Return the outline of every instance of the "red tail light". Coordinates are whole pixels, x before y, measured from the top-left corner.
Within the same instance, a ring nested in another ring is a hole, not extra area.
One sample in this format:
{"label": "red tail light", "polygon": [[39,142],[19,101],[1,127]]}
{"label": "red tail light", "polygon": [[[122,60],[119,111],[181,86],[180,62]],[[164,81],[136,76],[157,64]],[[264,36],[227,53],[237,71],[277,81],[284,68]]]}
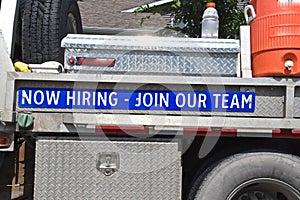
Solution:
{"label": "red tail light", "polygon": [[77,57],[71,57],[68,59],[68,63],[71,65],[84,65],[91,66],[108,67],[114,67],[115,65],[115,59],[113,58],[95,58]]}
{"label": "red tail light", "polygon": [[0,136],[0,147],[8,147],[11,145],[11,141],[12,142],[10,137],[2,136]]}
{"label": "red tail light", "polygon": [[96,126],[96,133],[114,134],[120,134],[137,135],[149,135],[149,130],[147,127],[141,126]]}

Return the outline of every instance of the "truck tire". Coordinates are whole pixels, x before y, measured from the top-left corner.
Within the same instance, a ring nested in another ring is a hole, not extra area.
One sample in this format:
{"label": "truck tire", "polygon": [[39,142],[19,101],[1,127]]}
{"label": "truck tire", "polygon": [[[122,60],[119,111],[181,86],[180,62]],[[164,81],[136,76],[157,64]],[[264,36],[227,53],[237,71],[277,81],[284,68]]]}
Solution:
{"label": "truck tire", "polygon": [[57,61],[63,63],[63,54],[64,56],[63,48],[60,47],[61,39],[69,33],[82,33],[82,23],[79,8],[76,0],[26,0],[25,3],[22,19],[22,60],[27,63],[42,63],[48,61]]}
{"label": "truck tire", "polygon": [[207,172],[199,176],[192,187],[189,195],[189,199],[206,200],[210,199],[217,200],[293,200],[300,199],[300,177],[299,173],[300,165],[300,158],[292,155],[277,153],[260,152],[258,153],[252,153],[238,154],[230,157],[222,161]]}
{"label": "truck tire", "polygon": [[[4,157],[4,153],[2,152],[0,152],[0,171],[3,163]],[[1,3],[1,2],[0,1],[0,3]]]}

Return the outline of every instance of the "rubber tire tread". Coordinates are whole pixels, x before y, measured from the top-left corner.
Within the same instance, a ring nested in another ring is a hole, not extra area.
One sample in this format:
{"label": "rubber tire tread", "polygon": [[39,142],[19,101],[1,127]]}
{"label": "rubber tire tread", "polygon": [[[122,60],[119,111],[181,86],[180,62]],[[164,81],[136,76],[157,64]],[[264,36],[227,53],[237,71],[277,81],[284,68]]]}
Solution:
{"label": "rubber tire tread", "polygon": [[76,20],[77,33],[82,33],[82,25],[80,13],[78,5],[76,0],[26,0],[23,13],[22,20],[22,58],[23,62],[30,63],[42,63],[48,61],[57,61],[63,63],[63,54],[64,56],[63,48],[60,47],[61,39],[67,35],[67,29],[66,31],[68,17],[68,13],[72,12]]}
{"label": "rubber tire tread", "polygon": [[0,152],[0,171],[2,166],[4,159],[4,152]]}
{"label": "rubber tire tread", "polygon": [[296,156],[287,154],[266,152],[259,152],[257,153],[249,153],[237,154],[225,159],[208,169],[197,178],[190,191],[188,198],[190,200],[208,200],[206,199],[222,200],[226,199],[231,192],[239,185],[249,180],[256,178],[272,178],[283,181],[289,184],[299,191],[300,191],[300,176],[299,172],[300,166],[300,158]]}

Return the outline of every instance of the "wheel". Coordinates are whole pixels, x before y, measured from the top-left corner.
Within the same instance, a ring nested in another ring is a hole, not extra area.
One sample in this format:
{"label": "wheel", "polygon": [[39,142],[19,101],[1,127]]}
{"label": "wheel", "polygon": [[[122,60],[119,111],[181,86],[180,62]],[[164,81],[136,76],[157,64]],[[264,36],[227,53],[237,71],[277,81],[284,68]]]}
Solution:
{"label": "wheel", "polygon": [[218,164],[206,173],[198,177],[191,190],[189,195],[189,199],[205,200],[209,199],[218,200],[300,200],[300,178],[299,174],[300,164],[300,158],[291,155],[276,153],[261,153],[252,153],[238,154],[228,158]]}
{"label": "wheel", "polygon": [[0,169],[1,169],[4,159],[4,153],[2,152],[0,152]]}
{"label": "wheel", "polygon": [[60,47],[61,39],[69,33],[82,33],[82,23],[79,8],[76,0],[26,0],[25,3],[22,19],[22,60],[27,63],[42,63],[48,61],[57,61],[63,63],[63,57],[64,53],[62,48]]}

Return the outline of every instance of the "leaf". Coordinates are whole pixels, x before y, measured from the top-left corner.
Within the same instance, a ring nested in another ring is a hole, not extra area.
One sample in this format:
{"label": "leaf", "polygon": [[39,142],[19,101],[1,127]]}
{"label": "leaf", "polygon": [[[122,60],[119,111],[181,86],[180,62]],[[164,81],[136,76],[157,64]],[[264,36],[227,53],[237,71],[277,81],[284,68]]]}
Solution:
{"label": "leaf", "polygon": [[179,0],[175,0],[175,4],[178,9],[181,5],[181,1]]}

